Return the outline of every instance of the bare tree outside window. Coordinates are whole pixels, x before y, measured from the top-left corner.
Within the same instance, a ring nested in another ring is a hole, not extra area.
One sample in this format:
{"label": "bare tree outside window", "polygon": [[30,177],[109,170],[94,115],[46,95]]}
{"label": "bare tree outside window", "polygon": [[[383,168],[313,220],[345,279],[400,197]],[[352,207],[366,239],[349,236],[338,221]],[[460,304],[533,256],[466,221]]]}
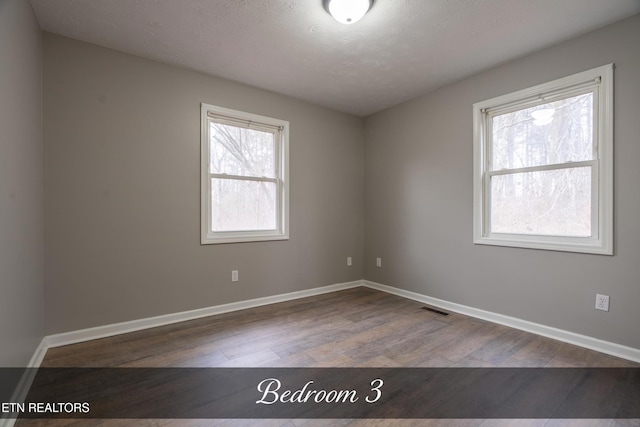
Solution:
{"label": "bare tree outside window", "polygon": [[274,133],[255,130],[218,123],[210,122],[210,172],[217,175],[211,179],[212,221],[212,231],[276,230],[276,219],[276,146]]}
{"label": "bare tree outside window", "polygon": [[[492,121],[491,171],[505,171],[491,177],[491,194],[490,207],[492,232],[505,233],[585,237],[591,235],[591,192],[592,168],[579,163],[572,167],[567,166],[578,162],[594,160],[593,131],[593,92],[584,94],[495,116]],[[547,170],[530,171],[526,168],[550,166]]]}
{"label": "bare tree outside window", "polygon": [[208,104],[201,103],[201,244],[217,244],[280,240],[289,240],[289,122],[283,120]]}
{"label": "bare tree outside window", "polygon": [[473,242],[476,244],[613,255],[613,63],[481,101],[473,103]]}

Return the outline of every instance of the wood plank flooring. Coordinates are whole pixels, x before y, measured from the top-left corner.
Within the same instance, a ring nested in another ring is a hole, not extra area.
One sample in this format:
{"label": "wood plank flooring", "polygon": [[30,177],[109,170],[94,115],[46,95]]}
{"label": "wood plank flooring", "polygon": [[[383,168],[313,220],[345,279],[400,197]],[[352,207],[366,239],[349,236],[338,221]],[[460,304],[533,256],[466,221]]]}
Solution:
{"label": "wood plank flooring", "polygon": [[[536,335],[454,313],[444,316],[422,309],[423,304],[367,288],[356,288],[348,290],[200,319],[62,347],[49,349],[41,366],[46,367],[638,367],[638,364]],[[48,425],[127,425],[268,426],[309,427],[333,425],[340,426],[478,426],[553,426],[558,425],[613,426],[640,425],[637,420],[435,420],[165,420],[134,421],[130,420],[98,421],[93,424],[71,420],[54,422],[19,420],[17,426]]]}

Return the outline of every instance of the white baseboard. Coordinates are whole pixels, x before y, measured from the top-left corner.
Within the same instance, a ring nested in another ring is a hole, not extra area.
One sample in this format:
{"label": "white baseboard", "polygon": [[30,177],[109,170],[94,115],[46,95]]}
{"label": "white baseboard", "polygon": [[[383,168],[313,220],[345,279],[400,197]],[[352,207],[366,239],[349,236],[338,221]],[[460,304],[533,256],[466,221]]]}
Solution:
{"label": "white baseboard", "polygon": [[435,298],[414,292],[393,287],[370,281],[363,280],[363,285],[367,287],[413,300],[447,310],[466,315],[543,336],[621,358],[640,363],[640,349],[626,346],[610,342],[564,330],[508,316],[471,307]]}
{"label": "white baseboard", "polygon": [[[44,337],[39,344],[26,367],[27,369],[20,379],[12,396],[10,402],[21,403],[25,401],[29,390],[35,378],[36,370],[35,368],[39,368],[48,348],[46,336]],[[16,421],[15,417],[0,420],[0,427],[13,427]]]}
{"label": "white baseboard", "polygon": [[[362,280],[336,284],[283,294],[192,310],[113,324],[52,335],[44,337],[32,357],[26,368],[39,368],[47,349],[141,330],[235,311],[282,302],[363,286]],[[30,369],[22,376],[11,398],[11,402],[24,402],[35,376],[36,370]],[[0,420],[0,427],[13,427],[17,419],[9,418]]]}
{"label": "white baseboard", "polygon": [[424,303],[462,314],[526,331],[640,363],[640,349],[630,347],[524,320],[467,306],[366,280],[353,281],[271,296],[164,315],[56,334],[45,337],[31,359],[29,367],[39,367],[47,349],[102,338],[195,319],[287,301],[363,286]]}
{"label": "white baseboard", "polygon": [[231,303],[153,317],[107,325],[57,334],[46,337],[47,343],[49,348],[57,347],[117,335],[146,329],[200,318],[282,302],[343,290],[362,286],[362,280],[348,282],[266,297]]}
{"label": "white baseboard", "polygon": [[[451,311],[547,337],[636,362],[640,363],[640,349],[630,347],[524,320],[459,304],[444,300],[366,280],[359,280],[350,282],[342,283],[283,294],[164,315],[52,335],[44,337],[31,359],[28,368],[39,368],[48,348],[57,347],[126,333],[215,315],[318,295],[363,286]],[[12,398],[12,402],[22,402],[26,396],[33,379],[32,371],[28,371],[21,379]],[[13,427],[15,419],[0,420],[0,426]]]}

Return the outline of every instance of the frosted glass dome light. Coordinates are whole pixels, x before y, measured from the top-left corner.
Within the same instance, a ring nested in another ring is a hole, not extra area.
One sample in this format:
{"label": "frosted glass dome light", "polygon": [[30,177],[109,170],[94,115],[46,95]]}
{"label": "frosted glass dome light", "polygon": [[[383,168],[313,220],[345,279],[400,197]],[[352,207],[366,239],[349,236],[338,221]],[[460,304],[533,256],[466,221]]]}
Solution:
{"label": "frosted glass dome light", "polygon": [[325,0],[325,7],[330,14],[339,22],[345,24],[352,24],[360,20],[367,12],[370,8],[373,0]]}

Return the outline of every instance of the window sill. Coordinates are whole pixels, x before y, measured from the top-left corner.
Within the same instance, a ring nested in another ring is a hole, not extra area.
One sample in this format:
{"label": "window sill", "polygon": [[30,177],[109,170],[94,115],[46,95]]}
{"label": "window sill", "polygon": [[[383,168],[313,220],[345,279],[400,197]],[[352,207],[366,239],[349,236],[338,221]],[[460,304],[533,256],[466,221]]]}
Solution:
{"label": "window sill", "polygon": [[249,242],[272,241],[289,240],[289,234],[248,234],[232,236],[216,236],[210,234],[201,238],[201,245],[218,244],[238,243]]}
{"label": "window sill", "polygon": [[535,236],[527,236],[526,238],[516,235],[501,235],[499,236],[485,236],[474,239],[474,244],[488,245],[532,249],[581,253],[605,255],[613,255],[613,247],[595,239],[568,238],[563,241],[559,241],[557,237]]}

